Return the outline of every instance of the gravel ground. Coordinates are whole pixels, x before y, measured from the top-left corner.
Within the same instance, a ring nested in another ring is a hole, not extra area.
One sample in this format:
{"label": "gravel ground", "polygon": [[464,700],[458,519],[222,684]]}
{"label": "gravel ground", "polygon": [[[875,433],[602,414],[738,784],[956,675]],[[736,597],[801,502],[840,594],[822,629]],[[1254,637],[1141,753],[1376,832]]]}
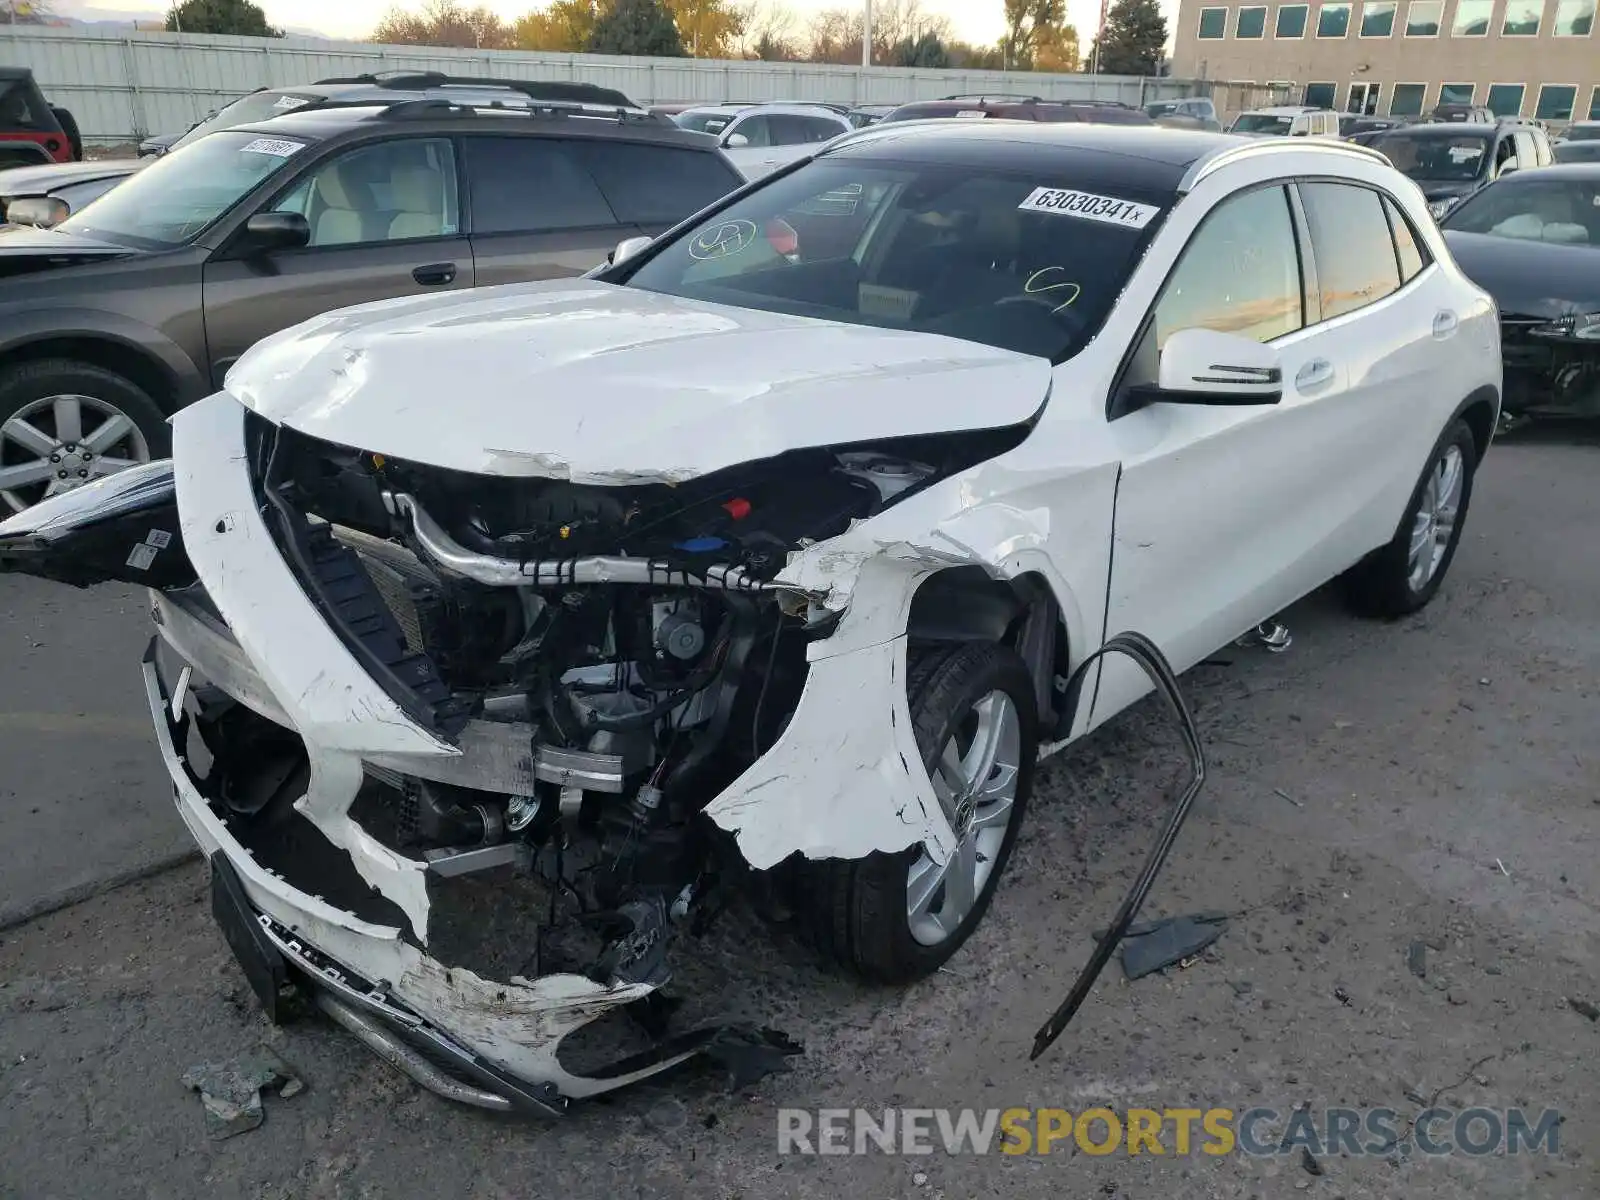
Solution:
{"label": "gravel ground", "polygon": [[[1287,616],[1296,641],[1286,655],[1232,649],[1185,679],[1211,757],[1211,778],[1145,915],[1223,908],[1236,914],[1215,946],[1189,968],[1127,984],[1112,967],[1059,1045],[1036,1064],[1026,1058],[1034,1030],[1066,990],[1146,853],[1181,764],[1174,738],[1153,706],[1130,713],[1046,769],[1009,875],[988,921],[943,974],[905,991],[864,989],[817,973],[805,952],[734,916],[706,941],[695,974],[716,973],[722,1010],[782,1027],[808,1045],[792,1071],[735,1096],[708,1070],[648,1085],[548,1126],[455,1109],[431,1097],[323,1024],[267,1027],[207,916],[204,869],[190,864],[101,895],[0,936],[0,1197],[79,1197],[682,1196],[1072,1196],[1520,1198],[1600,1195],[1600,1093],[1587,1073],[1600,1031],[1569,999],[1600,1001],[1596,912],[1600,785],[1593,748],[1600,649],[1600,564],[1591,530],[1595,447],[1565,436],[1505,442],[1487,462],[1451,581],[1425,615],[1388,627],[1349,620],[1328,596],[1313,596]],[[1561,1109],[1560,1153],[1435,1159],[1328,1155],[1313,1176],[1298,1157],[1082,1155],[811,1158],[777,1154],[775,1108],[856,1106],[1270,1107],[1389,1106],[1408,1116],[1422,1107],[1410,1095],[1449,1105]],[[178,1083],[191,1063],[238,1054],[265,1040],[306,1078],[310,1089],[289,1101],[270,1095],[263,1127],[223,1143],[205,1139],[198,1100]],[[63,805],[55,837],[80,839],[80,810]],[[97,750],[75,764],[86,782],[115,763]],[[1407,969],[1410,947],[1427,943],[1425,979]]]}

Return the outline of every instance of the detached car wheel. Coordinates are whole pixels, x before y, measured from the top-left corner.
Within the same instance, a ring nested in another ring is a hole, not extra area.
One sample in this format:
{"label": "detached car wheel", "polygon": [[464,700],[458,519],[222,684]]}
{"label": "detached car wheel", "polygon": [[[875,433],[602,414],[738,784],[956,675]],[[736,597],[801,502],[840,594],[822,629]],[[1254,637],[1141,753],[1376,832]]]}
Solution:
{"label": "detached car wheel", "polygon": [[840,966],[865,978],[882,982],[906,982],[930,974],[951,957],[982,920],[1011,853],[1031,790],[1037,747],[1036,700],[1027,667],[1010,648],[990,643],[974,643],[913,653],[908,680],[908,698],[916,739],[940,800],[957,833],[958,847],[945,864],[935,863],[921,846],[853,861],[830,860],[807,864],[812,929],[820,949]]}
{"label": "detached car wheel", "polygon": [[1457,550],[1468,509],[1477,461],[1476,441],[1465,421],[1456,421],[1436,445],[1393,540],[1345,575],[1346,592],[1358,613],[1393,619],[1423,608],[1438,591]]}
{"label": "detached car wheel", "polygon": [[0,372],[0,517],[22,511],[47,497],[81,486],[96,478],[167,455],[170,448],[168,426],[160,409],[144,391],[122,376],[94,365],[66,360],[47,360],[22,364]]}

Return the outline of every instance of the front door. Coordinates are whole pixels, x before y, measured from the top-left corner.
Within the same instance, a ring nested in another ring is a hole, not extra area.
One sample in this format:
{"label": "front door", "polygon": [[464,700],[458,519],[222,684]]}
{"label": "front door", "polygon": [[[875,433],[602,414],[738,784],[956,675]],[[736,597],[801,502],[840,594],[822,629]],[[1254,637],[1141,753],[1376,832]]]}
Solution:
{"label": "front door", "polygon": [[[1209,213],[1190,240],[1156,304],[1122,388],[1155,381],[1161,347],[1172,333],[1195,326],[1243,336],[1275,346],[1282,356],[1283,396],[1279,404],[1238,407],[1156,403],[1124,413],[1113,409],[1111,431],[1124,467],[1117,494],[1107,633],[1135,630],[1152,638],[1181,672],[1303,591],[1301,506],[1320,490],[1315,478],[1318,458],[1301,410],[1333,399],[1344,385],[1341,370],[1323,357],[1319,332],[1307,327],[1299,245],[1287,191],[1276,184],[1228,197]],[[1148,690],[1148,681],[1129,663],[1108,660],[1101,677],[1092,719],[1096,725]]]}
{"label": "front door", "polygon": [[204,268],[204,307],[212,384],[218,387],[232,363],[259,339],[324,312],[370,301],[474,286],[474,265],[470,243],[462,230],[454,151],[448,139],[407,137],[355,148],[313,166],[263,209],[303,214],[312,231],[308,246],[260,256],[234,256],[224,247]]}
{"label": "front door", "polygon": [[1350,86],[1346,109],[1347,112],[1368,116],[1375,115],[1378,109],[1381,87],[1379,83],[1363,82],[1353,82]]}

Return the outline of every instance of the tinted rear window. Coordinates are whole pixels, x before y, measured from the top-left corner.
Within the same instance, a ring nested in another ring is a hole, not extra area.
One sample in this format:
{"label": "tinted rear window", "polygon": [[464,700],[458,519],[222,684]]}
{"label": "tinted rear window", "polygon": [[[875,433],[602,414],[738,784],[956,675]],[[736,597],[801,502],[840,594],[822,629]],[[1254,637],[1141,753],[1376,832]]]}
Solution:
{"label": "tinted rear window", "polygon": [[465,140],[465,158],[474,234],[534,232],[618,224],[618,219],[591,175],[560,142],[551,139],[474,137]]}
{"label": "tinted rear window", "polygon": [[574,144],[582,162],[587,166],[622,222],[644,225],[670,225],[679,222],[745,183],[741,176],[718,154],[678,147],[599,140]]}

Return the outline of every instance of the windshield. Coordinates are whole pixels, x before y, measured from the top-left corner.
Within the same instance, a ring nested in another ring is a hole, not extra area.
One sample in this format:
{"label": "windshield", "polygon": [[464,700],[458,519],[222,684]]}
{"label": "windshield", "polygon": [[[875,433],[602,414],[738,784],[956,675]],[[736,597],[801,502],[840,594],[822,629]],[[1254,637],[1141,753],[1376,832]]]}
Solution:
{"label": "windshield", "polygon": [[158,159],[58,226],[58,230],[148,249],[164,249],[190,242],[269,176],[281,170],[307,143],[297,139],[239,131],[219,132]]}
{"label": "windshield", "polygon": [[1453,136],[1410,135],[1403,133],[1391,133],[1369,143],[1384,154],[1398,170],[1414,180],[1467,182],[1478,179],[1483,172],[1490,143],[1489,138],[1469,135]]}
{"label": "windshield", "polygon": [[630,286],[698,300],[848,323],[946,335],[1060,361],[1082,350],[1104,320],[1170,199],[1072,179],[979,170],[967,165],[914,164],[841,157],[820,159],[755,191],[686,231],[639,266],[626,281]]}
{"label": "windshield", "polygon": [[1564,137],[1570,141],[1600,141],[1600,124],[1576,124],[1569,127]]}
{"label": "windshield", "polygon": [[210,133],[270,119],[313,102],[312,98],[278,91],[263,91],[247,95],[210,114],[173,144],[172,150],[186,146]]}
{"label": "windshield", "polygon": [[1576,245],[1600,246],[1600,181],[1589,179],[1508,179],[1488,187],[1456,208],[1441,224],[1446,229],[1518,239]]}
{"label": "windshield", "polygon": [[691,110],[677,116],[673,119],[680,127],[693,131],[714,134],[722,132],[734,119],[733,115],[722,113],[696,112]]}
{"label": "windshield", "polygon": [[1292,117],[1258,113],[1254,114],[1246,113],[1239,116],[1230,128],[1230,132],[1239,133],[1255,133],[1281,135],[1288,135],[1292,125]]}

